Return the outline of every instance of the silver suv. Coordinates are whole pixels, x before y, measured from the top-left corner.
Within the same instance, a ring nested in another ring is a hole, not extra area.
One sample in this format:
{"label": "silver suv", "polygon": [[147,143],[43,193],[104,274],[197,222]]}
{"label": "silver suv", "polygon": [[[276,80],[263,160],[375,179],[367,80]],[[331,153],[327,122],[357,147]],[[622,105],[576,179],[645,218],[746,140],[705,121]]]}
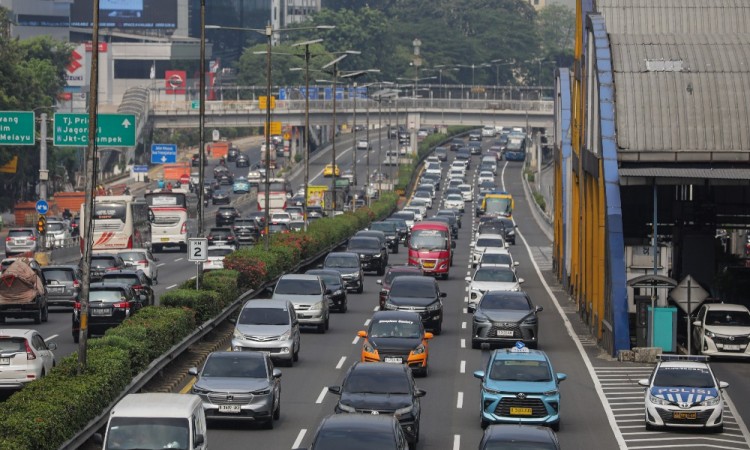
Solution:
{"label": "silver suv", "polygon": [[292,274],[286,274],[279,279],[273,292],[272,299],[284,299],[292,302],[300,325],[306,325],[315,326],[320,333],[324,333],[329,327],[329,305],[328,296],[332,293],[325,286],[320,277],[316,275]]}
{"label": "silver suv", "polygon": [[39,239],[39,235],[35,228],[29,227],[25,227],[23,228],[10,228],[8,232],[8,236],[5,243],[5,249],[6,257],[19,254],[36,252]]}
{"label": "silver suv", "polygon": [[364,277],[363,272],[358,254],[350,252],[330,252],[325,259],[322,268],[335,270],[339,272],[344,280],[345,286],[348,291],[354,291],[358,293],[362,293],[364,288]]}
{"label": "silver suv", "polygon": [[286,362],[291,367],[298,359],[301,341],[300,337],[299,324],[293,305],[289,300],[273,299],[261,299],[246,301],[236,321],[232,341],[232,351],[239,351],[250,350],[268,352],[272,359]]}

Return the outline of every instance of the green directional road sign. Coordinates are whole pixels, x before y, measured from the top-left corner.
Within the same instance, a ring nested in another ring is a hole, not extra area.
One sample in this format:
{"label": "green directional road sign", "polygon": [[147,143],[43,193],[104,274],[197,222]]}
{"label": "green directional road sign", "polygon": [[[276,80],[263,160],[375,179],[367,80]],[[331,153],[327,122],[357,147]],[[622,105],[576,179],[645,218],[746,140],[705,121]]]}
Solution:
{"label": "green directional road sign", "polygon": [[191,101],[191,109],[196,110],[200,108],[200,101],[196,100],[192,100],[194,101]]}
{"label": "green directional road sign", "polygon": [[[97,114],[98,127],[96,135],[97,145],[119,147],[130,147],[135,146],[136,142],[135,130],[136,126],[135,114]],[[88,114],[66,113],[54,113],[54,145],[74,147],[86,146],[88,142],[89,119]]]}
{"label": "green directional road sign", "polygon": [[0,145],[35,145],[35,116],[33,111],[0,111]]}

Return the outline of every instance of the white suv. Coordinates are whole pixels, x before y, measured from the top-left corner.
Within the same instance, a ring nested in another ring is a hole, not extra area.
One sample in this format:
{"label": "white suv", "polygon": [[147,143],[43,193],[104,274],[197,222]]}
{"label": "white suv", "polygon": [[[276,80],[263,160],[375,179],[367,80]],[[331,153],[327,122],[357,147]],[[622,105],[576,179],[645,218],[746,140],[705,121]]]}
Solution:
{"label": "white suv", "polygon": [[496,133],[496,130],[494,126],[484,126],[482,129],[481,133],[483,137],[494,137]]}
{"label": "white suv", "polygon": [[58,346],[54,343],[47,343],[37,331],[29,329],[16,329],[4,328],[0,337],[0,389],[19,389],[35,379],[39,379],[48,374],[55,365],[55,358],[53,352]]}

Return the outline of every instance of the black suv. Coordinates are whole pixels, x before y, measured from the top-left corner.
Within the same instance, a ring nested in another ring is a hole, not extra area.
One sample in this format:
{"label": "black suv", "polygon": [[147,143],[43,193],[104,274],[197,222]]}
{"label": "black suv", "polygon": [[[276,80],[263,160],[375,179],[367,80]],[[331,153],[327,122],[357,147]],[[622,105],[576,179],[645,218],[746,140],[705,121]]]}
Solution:
{"label": "black suv", "polygon": [[235,220],[240,217],[240,213],[235,207],[229,206],[223,206],[219,207],[215,215],[216,226],[221,226],[230,225],[234,224]]}
{"label": "black suv", "polygon": [[90,275],[91,281],[98,281],[105,272],[115,270],[126,268],[126,264],[120,255],[112,254],[102,254],[104,253],[91,256]]}
{"label": "black suv", "polygon": [[345,376],[341,386],[329,386],[328,391],[341,397],[335,408],[335,413],[363,413],[369,415],[395,415],[409,443],[414,446],[419,439],[421,411],[420,398],[425,396],[425,391],[418,389],[412,375],[411,370],[406,365],[376,362],[356,362],[350,367]]}
{"label": "black suv", "polygon": [[214,178],[218,181],[220,185],[232,185],[234,182],[234,177],[232,173],[227,168],[222,166],[215,169],[214,172]]}
{"label": "black suv", "polygon": [[456,151],[460,148],[464,147],[465,145],[464,140],[460,138],[454,138],[451,142],[449,147],[450,151]]}
{"label": "black suv", "polygon": [[400,234],[396,223],[392,221],[381,221],[379,222],[373,222],[370,226],[370,230],[382,231],[386,236],[387,244],[391,251],[391,253],[397,254],[399,250],[400,242]]}
{"label": "black suv", "polygon": [[377,271],[377,275],[383,275],[388,262],[387,253],[381,245],[380,241],[376,237],[354,236],[349,241],[346,251],[358,254],[359,256],[363,271]]}
{"label": "black suv", "polygon": [[237,168],[242,167],[249,167],[250,165],[250,161],[248,155],[247,155],[243,153],[239,153],[235,161],[235,164]]}
{"label": "black suv", "polygon": [[229,162],[235,161],[237,159],[239,152],[239,148],[235,146],[231,146],[229,147],[226,159]]}
{"label": "black suv", "polygon": [[392,283],[385,302],[385,310],[402,310],[413,311],[419,314],[425,327],[437,335],[441,334],[443,313],[442,298],[446,297],[446,293],[440,292],[437,281],[431,277],[406,275],[395,278]]}
{"label": "black suv", "polygon": [[[191,161],[191,165],[192,167],[196,167],[200,166],[200,154],[198,153],[193,153]],[[207,158],[204,158],[204,164],[202,165],[206,166],[207,164]]]}
{"label": "black suv", "polygon": [[151,283],[143,271],[138,269],[122,269],[107,272],[103,275],[101,281],[103,283],[121,283],[129,285],[135,292],[137,296],[136,301],[139,307],[154,305],[154,292],[151,286]]}
{"label": "black suv", "polygon": [[238,218],[234,220],[233,228],[236,238],[239,243],[253,244],[258,241],[260,234],[260,228],[255,219],[249,218]]}
{"label": "black suv", "polygon": [[330,300],[329,305],[330,308],[344,314],[348,309],[347,291],[343,279],[338,271],[330,269],[311,269],[304,273],[308,275],[318,275],[324,283],[326,289],[332,291],[328,296]]}
{"label": "black suv", "polygon": [[209,230],[209,234],[207,235],[208,245],[227,245],[236,247],[237,243],[236,235],[234,233],[233,229],[228,227],[214,227]]}
{"label": "black suv", "polygon": [[[89,335],[103,335],[107,329],[118,326],[131,315],[138,311],[138,296],[128,284],[107,282],[108,283],[91,283],[89,293],[88,328]],[[72,335],[74,343],[79,343],[80,319],[80,304],[76,304],[72,318]]]}

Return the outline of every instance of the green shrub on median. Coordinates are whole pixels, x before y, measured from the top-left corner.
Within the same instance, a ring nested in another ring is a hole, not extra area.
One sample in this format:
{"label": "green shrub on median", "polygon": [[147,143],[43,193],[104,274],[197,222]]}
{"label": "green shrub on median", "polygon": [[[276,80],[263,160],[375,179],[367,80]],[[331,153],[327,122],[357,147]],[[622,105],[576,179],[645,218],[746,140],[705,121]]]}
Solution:
{"label": "green shrub on median", "polygon": [[204,284],[204,288],[199,290],[189,289],[174,289],[167,292],[161,296],[160,301],[161,305],[168,308],[188,308],[194,312],[196,323],[200,324],[211,318],[223,309],[220,292],[206,289]]}

